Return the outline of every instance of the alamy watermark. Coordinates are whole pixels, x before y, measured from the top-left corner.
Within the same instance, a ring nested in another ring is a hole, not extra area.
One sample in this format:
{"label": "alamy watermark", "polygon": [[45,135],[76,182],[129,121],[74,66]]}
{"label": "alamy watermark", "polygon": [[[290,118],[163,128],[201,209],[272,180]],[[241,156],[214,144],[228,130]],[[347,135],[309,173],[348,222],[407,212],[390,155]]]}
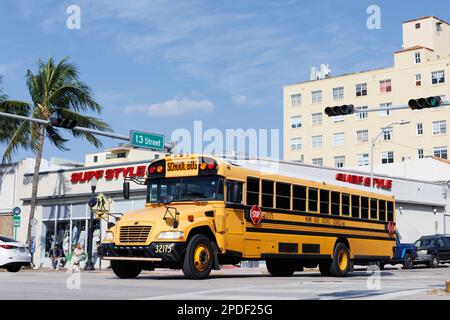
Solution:
{"label": "alamy watermark", "polygon": [[377,30],[381,29],[381,8],[377,5],[371,5],[367,8],[366,12],[369,16],[366,21],[366,25],[369,30]]}
{"label": "alamy watermark", "polygon": [[69,15],[66,20],[66,25],[67,29],[72,30],[77,30],[81,29],[81,10],[80,6],[72,4],[73,5],[68,6],[65,12]]}

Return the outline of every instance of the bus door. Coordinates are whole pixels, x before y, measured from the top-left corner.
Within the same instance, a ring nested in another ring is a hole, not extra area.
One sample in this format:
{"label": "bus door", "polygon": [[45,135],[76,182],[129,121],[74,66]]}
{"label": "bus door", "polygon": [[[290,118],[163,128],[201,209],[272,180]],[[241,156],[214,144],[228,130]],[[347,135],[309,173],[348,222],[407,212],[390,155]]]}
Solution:
{"label": "bus door", "polygon": [[230,250],[243,251],[243,237],[245,226],[245,218],[243,202],[243,183],[238,181],[227,180],[226,187],[226,231],[228,246]]}

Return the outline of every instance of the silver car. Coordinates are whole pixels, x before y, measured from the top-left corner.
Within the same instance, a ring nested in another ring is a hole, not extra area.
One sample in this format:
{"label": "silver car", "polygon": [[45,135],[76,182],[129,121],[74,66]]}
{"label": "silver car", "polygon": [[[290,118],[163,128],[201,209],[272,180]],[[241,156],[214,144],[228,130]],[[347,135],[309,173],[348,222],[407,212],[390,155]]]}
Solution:
{"label": "silver car", "polygon": [[24,266],[29,266],[31,262],[31,254],[28,248],[28,246],[8,237],[0,236],[0,268],[4,268],[10,272],[17,272]]}

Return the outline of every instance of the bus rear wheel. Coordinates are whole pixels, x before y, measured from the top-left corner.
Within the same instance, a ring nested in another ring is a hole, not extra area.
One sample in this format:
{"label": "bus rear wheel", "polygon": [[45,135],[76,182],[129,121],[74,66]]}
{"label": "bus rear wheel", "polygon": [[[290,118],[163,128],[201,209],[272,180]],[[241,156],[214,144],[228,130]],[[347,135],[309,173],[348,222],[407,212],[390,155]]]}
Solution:
{"label": "bus rear wheel", "polygon": [[334,250],[333,259],[331,263],[330,269],[331,275],[339,277],[342,277],[346,275],[349,271],[351,262],[350,259],[350,254],[349,250],[346,245],[342,243],[338,243],[335,248]]}
{"label": "bus rear wheel", "polygon": [[123,261],[113,260],[112,259],[111,264],[112,269],[116,276],[122,279],[133,279],[137,277],[141,272],[142,271],[142,267],[140,263],[135,261]]}
{"label": "bus rear wheel", "polygon": [[269,273],[273,276],[278,277],[287,277],[292,276],[295,271],[297,268],[296,264],[292,262],[287,260],[282,260],[274,259],[272,260],[267,260],[266,263],[267,268]]}
{"label": "bus rear wheel", "polygon": [[211,241],[208,237],[199,234],[192,237],[187,246],[182,269],[184,274],[186,278],[193,279],[204,279],[208,277],[212,269],[214,258],[212,245]]}

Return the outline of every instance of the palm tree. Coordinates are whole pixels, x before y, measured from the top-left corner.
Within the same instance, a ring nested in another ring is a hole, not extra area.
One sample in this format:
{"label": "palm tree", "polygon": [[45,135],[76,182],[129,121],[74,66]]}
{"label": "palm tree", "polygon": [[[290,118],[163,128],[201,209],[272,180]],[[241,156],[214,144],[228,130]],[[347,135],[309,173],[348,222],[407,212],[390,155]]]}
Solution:
{"label": "palm tree", "polygon": [[[5,96],[0,97],[0,111],[47,120],[54,116],[75,120],[78,126],[101,130],[110,131],[109,125],[97,118],[81,114],[89,111],[98,113],[102,112],[102,106],[96,102],[89,87],[79,79],[79,73],[77,68],[64,57],[57,65],[53,59],[49,58],[47,62],[39,61],[37,74],[28,70],[26,76],[26,82],[32,102],[27,102],[12,100]],[[24,149],[36,153],[36,158],[32,182],[32,189],[29,221],[34,218],[37,198],[39,172],[44,144],[46,138],[60,150],[68,150],[65,145],[68,140],[62,137],[60,130],[49,125],[40,125],[33,122],[20,120],[12,120],[8,118],[0,118],[0,143],[5,143],[6,147],[1,163],[11,162],[15,153],[19,149]],[[83,138],[96,147],[101,147],[101,142],[93,134],[84,132],[70,130],[69,132],[76,138]],[[27,243],[30,243],[31,235],[31,224],[28,223]]]}

